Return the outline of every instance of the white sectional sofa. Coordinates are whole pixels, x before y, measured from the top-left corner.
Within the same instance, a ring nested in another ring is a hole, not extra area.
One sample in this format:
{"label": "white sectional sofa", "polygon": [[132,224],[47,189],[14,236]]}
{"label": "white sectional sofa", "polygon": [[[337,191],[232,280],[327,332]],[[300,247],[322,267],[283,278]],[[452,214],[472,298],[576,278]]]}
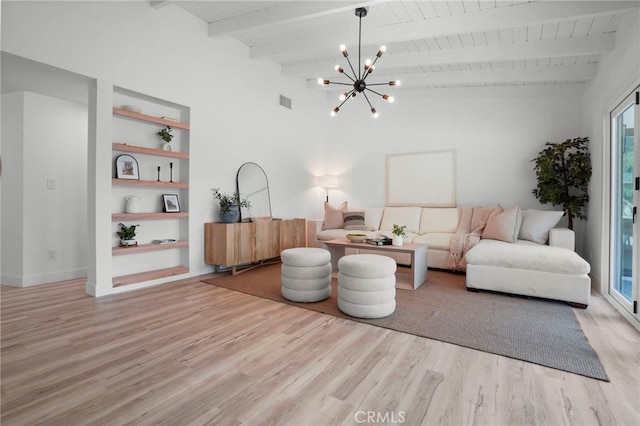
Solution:
{"label": "white sectional sofa", "polygon": [[[516,234],[511,242],[502,241],[488,235],[483,236],[465,255],[466,265],[466,282],[468,290],[486,290],[565,301],[575,306],[585,307],[589,304],[590,288],[590,265],[574,252],[574,232],[568,229],[555,227],[562,213],[536,210],[515,211],[511,209],[503,214],[518,218]],[[372,208],[349,208],[344,204],[337,208],[326,205],[324,221],[308,221],[307,238],[309,246],[322,247],[322,242],[343,237],[350,233],[362,233],[372,237],[380,235],[390,236],[393,224],[406,225],[407,237],[404,241],[428,245],[428,264],[429,268],[450,269],[450,254],[451,244],[459,229],[463,208],[398,207]],[[409,258],[395,257],[399,264],[409,264]],[[495,220],[492,224],[492,229],[496,229]],[[366,248],[359,251],[366,253]],[[500,217],[493,212],[492,216]]]}

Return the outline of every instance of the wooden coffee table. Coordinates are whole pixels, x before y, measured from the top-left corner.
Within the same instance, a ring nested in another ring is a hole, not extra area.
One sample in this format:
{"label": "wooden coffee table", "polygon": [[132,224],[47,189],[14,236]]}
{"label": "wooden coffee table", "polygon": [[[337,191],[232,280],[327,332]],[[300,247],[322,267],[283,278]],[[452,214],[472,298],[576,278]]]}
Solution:
{"label": "wooden coffee table", "polygon": [[353,243],[345,238],[326,241],[322,244],[331,254],[331,260],[333,271],[338,271],[338,262],[341,257],[346,255],[346,248],[355,249],[357,254],[364,250],[382,255],[393,252],[410,254],[411,260],[411,264],[410,268],[399,266],[396,275],[396,288],[414,290],[421,286],[427,279],[427,262],[428,250],[426,245],[420,244],[405,244],[402,246],[395,246],[389,245],[377,246],[365,243]]}

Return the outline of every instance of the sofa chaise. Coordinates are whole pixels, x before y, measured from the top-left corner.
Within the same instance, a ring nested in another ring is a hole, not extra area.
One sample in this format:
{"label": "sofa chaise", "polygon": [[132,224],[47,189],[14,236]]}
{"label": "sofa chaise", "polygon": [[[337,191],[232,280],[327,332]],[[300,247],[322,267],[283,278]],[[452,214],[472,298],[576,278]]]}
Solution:
{"label": "sofa chaise", "polygon": [[[433,268],[465,271],[467,290],[485,290],[565,301],[576,307],[588,307],[591,284],[589,276],[590,265],[574,252],[575,236],[572,230],[556,227],[563,212],[535,210],[521,210],[518,206],[505,210],[499,206],[478,208],[464,207],[450,208],[420,207],[349,208],[345,202],[339,208],[325,204],[325,216],[323,220],[308,221],[307,238],[309,246],[322,247],[323,241],[346,237],[350,233],[361,233],[373,238],[380,235],[390,236],[394,224],[407,226],[405,242],[428,245],[428,267]],[[474,225],[475,229],[462,230],[465,220],[469,223],[481,209],[484,214],[484,223]],[[455,257],[451,250],[462,240],[466,246],[457,265],[452,261]],[[408,256],[394,255],[397,264],[406,265],[411,261]],[[359,253],[368,253],[364,245]]]}

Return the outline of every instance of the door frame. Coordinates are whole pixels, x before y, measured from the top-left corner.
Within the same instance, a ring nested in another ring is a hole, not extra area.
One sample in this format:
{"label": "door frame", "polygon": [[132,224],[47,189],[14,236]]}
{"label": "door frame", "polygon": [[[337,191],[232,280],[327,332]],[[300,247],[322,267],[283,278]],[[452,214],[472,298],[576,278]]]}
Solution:
{"label": "door frame", "polygon": [[[606,245],[603,251],[603,265],[606,272],[604,284],[600,290],[607,300],[611,301],[616,308],[623,316],[633,320],[637,328],[640,321],[640,306],[637,306],[636,313],[633,312],[633,304],[613,294],[612,288],[613,284],[613,252],[612,248],[613,228],[612,222],[614,209],[612,170],[613,172],[613,128],[612,124],[614,112],[619,109],[628,98],[632,98],[632,103],[636,92],[640,92],[640,81],[636,81],[630,90],[625,91],[607,111],[605,119],[604,133],[603,178],[603,194],[605,198],[602,205],[603,223],[603,241]],[[632,295],[635,301],[640,302],[640,263],[637,259],[633,267],[634,274],[633,278],[635,282]],[[635,159],[636,176],[640,175],[640,131],[635,130],[634,151],[638,153]],[[637,239],[640,235],[640,216],[636,215],[636,222],[633,227],[634,245],[635,254],[640,252],[640,243]],[[634,114],[635,125],[636,129],[640,129],[640,106],[636,106]],[[640,210],[640,193],[634,192],[635,204]]]}

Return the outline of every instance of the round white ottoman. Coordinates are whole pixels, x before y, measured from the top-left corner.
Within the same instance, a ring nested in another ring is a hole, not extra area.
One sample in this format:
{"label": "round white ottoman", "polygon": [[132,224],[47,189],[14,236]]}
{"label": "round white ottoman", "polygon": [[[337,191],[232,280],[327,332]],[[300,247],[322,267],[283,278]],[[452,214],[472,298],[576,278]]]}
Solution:
{"label": "round white ottoman", "polygon": [[305,248],[297,248],[287,249],[281,252],[281,258],[282,262],[281,271],[281,294],[285,299],[296,302],[316,302],[324,300],[330,297],[331,293],[331,275],[332,267],[330,261],[330,255],[329,251],[318,248]]}
{"label": "round white ottoman", "polygon": [[395,261],[389,257],[371,254],[357,254],[341,257],[338,262],[338,306],[341,311],[350,316],[361,318],[381,318],[392,314],[395,310],[396,305],[395,298],[396,291],[395,287],[396,281],[395,274],[397,266]]}

